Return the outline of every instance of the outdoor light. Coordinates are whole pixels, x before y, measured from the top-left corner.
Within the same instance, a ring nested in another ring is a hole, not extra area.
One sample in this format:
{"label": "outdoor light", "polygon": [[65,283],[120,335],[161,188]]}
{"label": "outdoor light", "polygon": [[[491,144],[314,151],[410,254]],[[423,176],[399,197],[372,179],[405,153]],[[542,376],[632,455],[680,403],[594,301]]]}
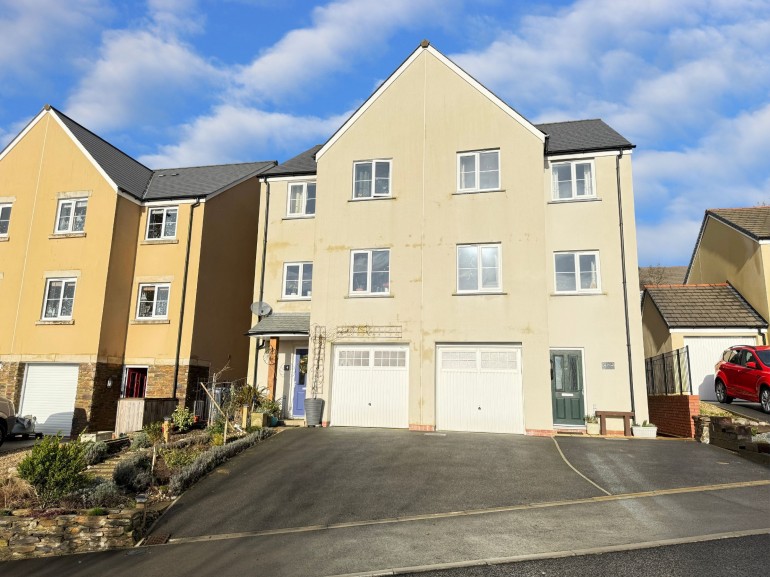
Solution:
{"label": "outdoor light", "polygon": [[107,379],[107,388],[112,388],[113,380],[112,376]]}

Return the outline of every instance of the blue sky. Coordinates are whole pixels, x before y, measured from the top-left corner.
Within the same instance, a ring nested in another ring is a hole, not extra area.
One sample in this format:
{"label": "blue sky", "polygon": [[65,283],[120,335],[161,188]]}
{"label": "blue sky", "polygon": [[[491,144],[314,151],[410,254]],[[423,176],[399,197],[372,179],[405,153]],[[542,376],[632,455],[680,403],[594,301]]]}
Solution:
{"label": "blue sky", "polygon": [[152,168],[269,159],[283,160],[328,137],[355,108],[426,38],[534,123],[600,117],[637,145],[633,159],[640,264],[687,264],[705,208],[750,206],[770,200],[770,0],[595,0],[524,2],[505,0],[345,0],[318,2],[297,0],[125,0],[0,0],[0,144],[5,144],[48,102]]}

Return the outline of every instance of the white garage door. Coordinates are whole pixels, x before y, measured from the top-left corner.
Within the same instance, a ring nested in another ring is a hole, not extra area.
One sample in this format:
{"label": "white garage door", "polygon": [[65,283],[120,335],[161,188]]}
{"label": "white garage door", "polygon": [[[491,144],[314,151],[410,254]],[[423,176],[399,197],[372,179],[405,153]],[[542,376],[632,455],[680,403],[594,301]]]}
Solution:
{"label": "white garage door", "polygon": [[37,417],[36,431],[46,434],[55,434],[60,433],[66,436],[70,435],[74,410],[78,375],[78,365],[52,364],[27,364],[26,368],[24,385],[21,398],[20,415],[31,415]]}
{"label": "white garage door", "polygon": [[478,346],[474,345],[452,346],[437,346],[437,429],[449,430],[503,433],[524,433],[521,357],[521,348],[517,346]]}
{"label": "white garage door", "polygon": [[734,337],[684,337],[684,343],[689,349],[690,368],[693,394],[699,394],[703,400],[716,400],[714,388],[714,367],[721,357],[722,353],[728,348],[735,345],[756,344],[756,337],[736,336]]}
{"label": "white garage door", "polygon": [[331,397],[331,425],[367,427],[408,428],[408,346],[378,346],[362,345],[360,346],[341,346],[335,347]]}

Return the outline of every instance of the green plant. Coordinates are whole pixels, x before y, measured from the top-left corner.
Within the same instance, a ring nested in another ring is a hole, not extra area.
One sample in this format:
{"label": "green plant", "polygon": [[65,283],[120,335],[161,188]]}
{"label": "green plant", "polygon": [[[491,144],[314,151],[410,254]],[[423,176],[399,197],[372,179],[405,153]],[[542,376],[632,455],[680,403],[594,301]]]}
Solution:
{"label": "green plant", "polygon": [[587,423],[597,423],[599,422],[599,418],[597,416],[593,415],[585,415],[583,420]]}
{"label": "green plant", "polygon": [[86,467],[83,444],[76,442],[63,443],[58,435],[44,438],[33,447],[29,455],[20,462],[17,468],[20,477],[30,483],[34,488],[43,506],[49,506],[62,497],[83,487],[88,483],[88,477],[83,472]]}
{"label": "green plant", "polygon": [[143,452],[141,453],[136,453],[118,463],[113,473],[113,479],[116,485],[132,491],[138,492],[143,491],[149,487],[152,483],[151,466],[151,457],[147,454]]}
{"label": "green plant", "polygon": [[655,427],[657,426],[652,423],[651,423],[646,420],[642,423],[643,428],[644,427]]}
{"label": "green plant", "polygon": [[148,434],[144,431],[138,431],[133,437],[131,443],[130,450],[137,450],[151,447],[152,443]]}
{"label": "green plant", "polygon": [[163,421],[157,421],[152,423],[146,424],[143,430],[148,437],[151,444],[155,444],[160,443],[163,439]]}
{"label": "green plant", "polygon": [[194,422],[194,415],[192,411],[186,407],[181,406],[177,406],[171,416],[172,421],[178,430],[185,432],[191,428]]}
{"label": "green plant", "polygon": [[108,512],[105,508],[99,507],[95,507],[90,509],[86,512],[87,517],[88,516],[103,516],[108,514]]}
{"label": "green plant", "polygon": [[204,450],[198,446],[187,448],[179,448],[165,449],[161,451],[161,455],[169,469],[173,471],[181,469],[193,463]]}
{"label": "green plant", "polygon": [[220,417],[216,418],[212,424],[207,428],[208,432],[212,435],[219,434],[221,435],[224,431],[224,419]]}
{"label": "green plant", "polygon": [[84,506],[112,508],[121,506],[126,503],[127,498],[113,481],[101,481],[86,489],[81,496]]}
{"label": "green plant", "polygon": [[94,442],[90,441],[83,444],[83,452],[86,465],[92,466],[102,462],[109,456],[109,446],[103,441]]}
{"label": "green plant", "polygon": [[259,411],[272,415],[270,416],[279,417],[281,413],[281,403],[279,400],[271,399],[263,399],[259,406]]}
{"label": "green plant", "polygon": [[223,433],[213,433],[211,436],[211,444],[214,446],[220,446],[224,444],[224,437]]}

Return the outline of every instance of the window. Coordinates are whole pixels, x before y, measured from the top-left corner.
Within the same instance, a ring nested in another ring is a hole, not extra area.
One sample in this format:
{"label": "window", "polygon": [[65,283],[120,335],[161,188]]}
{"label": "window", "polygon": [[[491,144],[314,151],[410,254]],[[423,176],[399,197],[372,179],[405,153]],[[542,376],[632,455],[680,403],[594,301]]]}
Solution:
{"label": "window", "polygon": [[0,204],[0,236],[7,236],[8,234],[12,204]]}
{"label": "window", "polygon": [[137,310],[137,318],[142,319],[165,319],[168,315],[168,305],[170,288],[170,284],[141,284],[139,287],[139,296]]}
{"label": "window", "polygon": [[176,228],[178,211],[178,207],[164,207],[162,208],[150,208],[148,216],[147,232],[146,239],[172,239],[176,237]]}
{"label": "window", "polygon": [[501,287],[500,268],[500,245],[495,244],[487,245],[458,245],[457,250],[457,289],[458,293],[471,292],[499,291]]}
{"label": "window", "polygon": [[354,162],[354,192],[353,197],[357,199],[361,198],[386,197],[391,195],[391,160],[372,160],[374,161]]}
{"label": "window", "polygon": [[373,250],[351,251],[351,273],[350,292],[357,294],[389,294],[389,271],[390,249]]}
{"label": "window", "polygon": [[45,296],[43,311],[43,319],[49,320],[72,319],[76,280],[72,278],[64,279],[55,279],[53,278],[46,281]]}
{"label": "window", "polygon": [[289,184],[287,215],[296,217],[311,216],[315,215],[316,193],[316,183],[312,182],[294,183]]}
{"label": "window", "polygon": [[402,350],[374,350],[374,367],[406,367],[406,351]]}
{"label": "window", "polygon": [[87,206],[87,199],[73,199],[71,200],[63,200],[59,201],[55,233],[60,234],[83,232],[85,222]]}
{"label": "window", "polygon": [[458,192],[469,192],[495,190],[500,190],[499,150],[472,152],[458,154]]}
{"label": "window", "polygon": [[312,281],[313,263],[287,263],[284,267],[283,298],[290,299],[307,299],[311,298],[312,292]]}
{"label": "window", "polygon": [[555,253],[554,257],[555,265],[555,288],[557,293],[595,293],[600,291],[599,252],[567,252],[565,253]]}
{"label": "window", "polygon": [[343,367],[369,367],[369,357],[370,355],[368,350],[343,350],[339,352],[338,362],[338,366]]}
{"label": "window", "polygon": [[552,188],[554,200],[565,200],[585,198],[592,198],[596,196],[594,188],[593,177],[593,161],[581,161],[558,163],[552,164]]}

